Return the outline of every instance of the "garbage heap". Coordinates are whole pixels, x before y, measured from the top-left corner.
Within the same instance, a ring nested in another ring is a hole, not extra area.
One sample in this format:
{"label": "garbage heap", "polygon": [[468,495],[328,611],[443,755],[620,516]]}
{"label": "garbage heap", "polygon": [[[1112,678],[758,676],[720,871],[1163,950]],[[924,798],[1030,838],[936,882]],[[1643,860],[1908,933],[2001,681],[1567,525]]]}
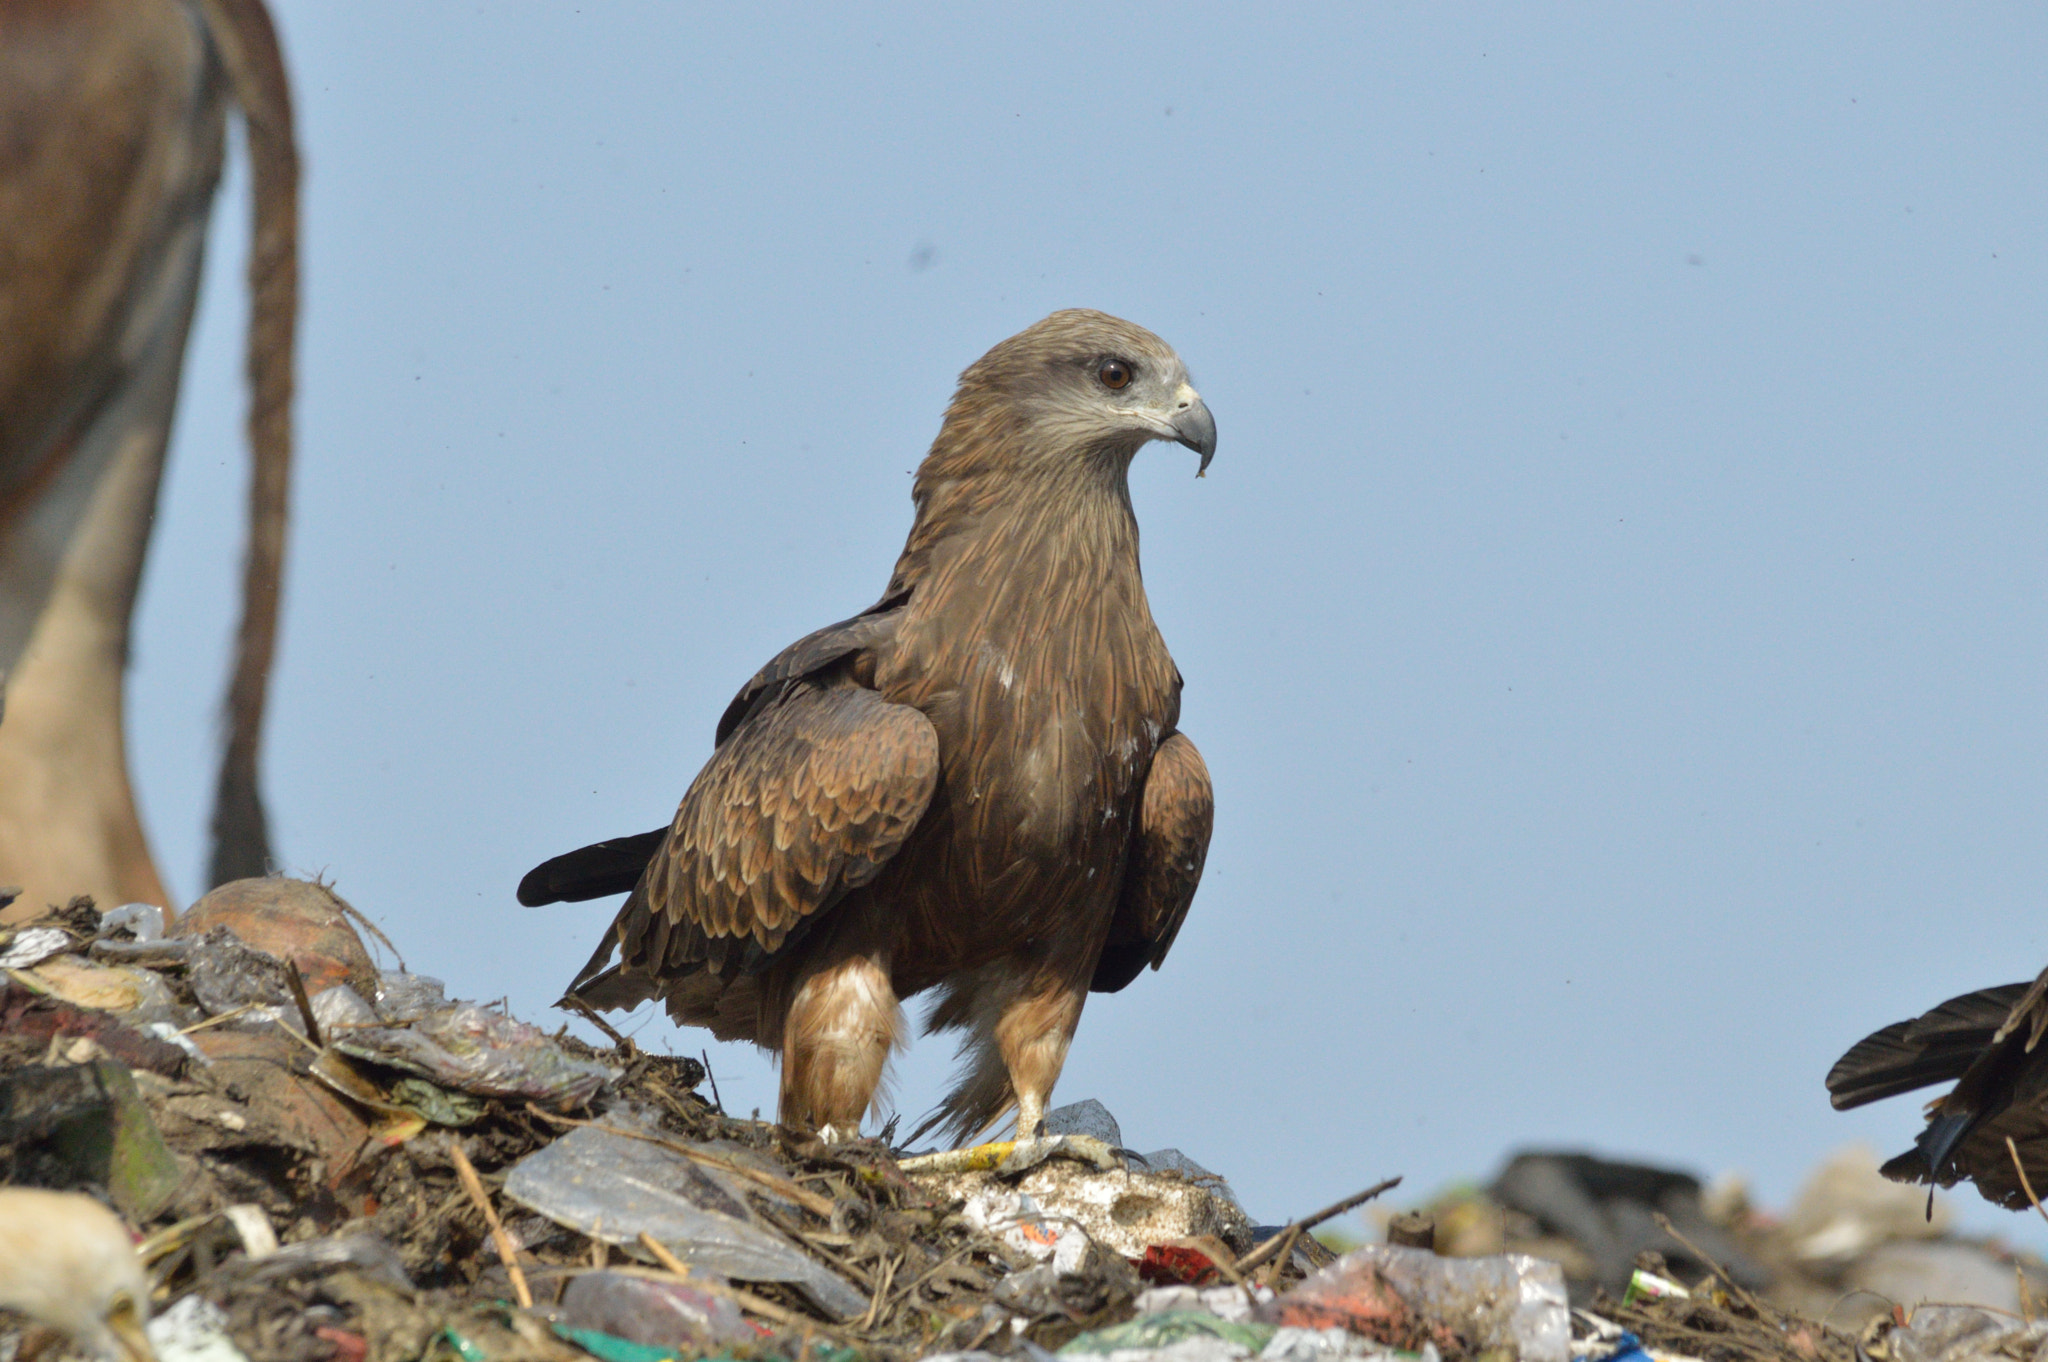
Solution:
{"label": "garbage heap", "polygon": [[2048,1264],[1993,1237],[1961,1234],[1947,1198],[1883,1178],[1876,1151],[1854,1144],[1817,1167],[1783,1215],[1757,1207],[1738,1178],[1707,1187],[1689,1173],[1564,1151],[1527,1151],[1514,1155],[1488,1185],[1456,1187],[1407,1212],[1379,1211],[1375,1219],[1390,1237],[1424,1233],[1437,1252],[1458,1257],[1521,1253],[1557,1263],[1581,1320],[1599,1312],[1659,1339],[1677,1353],[1722,1356],[1715,1348],[1767,1318],[1783,1338],[1812,1337],[1807,1322],[1826,1321],[1825,1338],[1856,1340],[1871,1358],[2041,1357],[2048,1362],[2047,1336],[2030,1324],[2048,1302]]}
{"label": "garbage heap", "polygon": [[[1173,1149],[1135,1154],[1099,1103],[1053,1112],[1043,1139],[910,1158],[879,1140],[826,1145],[804,1133],[727,1116],[696,1060],[643,1053],[621,1037],[606,1051],[445,994],[438,980],[376,965],[357,929],[383,936],[324,885],[268,878],[224,885],[168,926],[156,909],[132,905],[102,914],[86,899],[0,932],[0,1184],[71,1190],[111,1205],[134,1231],[151,1286],[147,1340],[159,1362],[499,1362],[503,1359],[787,1358],[794,1362],[1061,1354],[1186,1362],[1415,1356],[1440,1362],[1780,1358],[1811,1362],[1999,1356],[2048,1356],[2048,1330],[1986,1314],[1884,1316],[1860,1335],[1800,1315],[1745,1273],[1771,1259],[1739,1236],[1699,1245],[1699,1261],[1641,1259],[1586,1236],[1627,1212],[1596,1196],[1576,1226],[1507,1210],[1501,1186],[1398,1218],[1390,1239],[1337,1257],[1311,1231],[1394,1187],[1391,1179],[1286,1226],[1254,1226],[1223,1181]],[[0,1362],[86,1356],[48,1325],[0,1311]],[[1462,1257],[1460,1210],[1490,1206],[1533,1233]],[[49,1226],[0,1223],[0,1246],[32,1244]],[[1608,1268],[1630,1279],[1618,1296],[1593,1279]],[[1560,1176],[1538,1158],[1535,1184]]]}

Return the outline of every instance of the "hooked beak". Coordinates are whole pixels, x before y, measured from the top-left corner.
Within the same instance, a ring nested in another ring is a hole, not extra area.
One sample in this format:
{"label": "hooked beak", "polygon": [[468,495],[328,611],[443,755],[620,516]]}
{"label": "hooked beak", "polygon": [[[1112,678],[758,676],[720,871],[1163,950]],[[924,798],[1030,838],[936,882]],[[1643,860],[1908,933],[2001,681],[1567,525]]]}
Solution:
{"label": "hooked beak", "polygon": [[1201,456],[1198,477],[1205,472],[1214,455],[1217,433],[1213,416],[1199,395],[1190,385],[1182,383],[1175,395],[1175,410],[1169,420],[1176,441],[1198,452]]}

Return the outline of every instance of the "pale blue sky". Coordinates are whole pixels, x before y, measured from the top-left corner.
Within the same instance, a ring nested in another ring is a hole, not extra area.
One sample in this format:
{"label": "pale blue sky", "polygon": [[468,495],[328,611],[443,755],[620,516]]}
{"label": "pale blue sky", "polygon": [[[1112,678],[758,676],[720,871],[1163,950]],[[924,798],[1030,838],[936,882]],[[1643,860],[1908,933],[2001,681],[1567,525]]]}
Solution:
{"label": "pale blue sky", "polygon": [[[280,4],[308,163],[300,458],[287,613],[265,776],[281,851],[384,923],[415,966],[538,1020],[609,919],[610,905],[520,909],[512,886],[541,857],[667,819],[733,690],[779,646],[874,599],[909,523],[908,481],[961,367],[1057,306],[1103,307],[1156,329],[1185,355],[1222,431],[1208,479],[1185,450],[1153,446],[1132,473],[1153,608],[1187,680],[1183,723],[1214,769],[1219,817],[1204,887],[1166,969],[1090,1006],[1057,1099],[1102,1098],[1139,1148],[1176,1144],[1233,1178],[1256,1215],[1277,1221],[1397,1171],[1416,1189],[1491,1170],[1519,1143],[1563,1143],[1752,1177],[1773,1202],[1840,1141],[1904,1147],[1915,1105],[1832,1114],[1821,1077],[1864,1031],[1966,988],[2028,976],[2048,957],[2047,659],[2046,14],[2036,6],[535,6]],[[138,642],[133,738],[146,813],[176,892],[195,892],[238,546],[240,281],[245,210],[237,177],[224,200]],[[770,1067],[730,1046],[713,1054],[728,1105],[773,1107]],[[947,1055],[926,1043],[900,1065],[899,1102],[917,1114],[941,1092]],[[653,1020],[640,1040],[695,1051],[704,1040]]]}

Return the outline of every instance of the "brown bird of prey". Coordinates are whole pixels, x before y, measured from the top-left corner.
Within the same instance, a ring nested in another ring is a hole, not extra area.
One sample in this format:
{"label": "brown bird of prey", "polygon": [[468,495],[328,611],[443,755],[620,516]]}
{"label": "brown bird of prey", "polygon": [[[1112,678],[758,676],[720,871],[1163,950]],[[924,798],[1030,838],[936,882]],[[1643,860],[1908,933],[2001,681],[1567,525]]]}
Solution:
{"label": "brown bird of prey", "polygon": [[1884,1027],[1853,1046],[1832,1068],[1826,1081],[1834,1107],[1844,1110],[1941,1082],[1955,1081],[1955,1088],[1927,1105],[1928,1124],[1911,1149],[1887,1162],[1880,1171],[1894,1180],[1950,1186],[1967,1179],[1988,1199],[2016,1210],[2031,1203],[2027,1185],[2048,1196],[2048,1050],[2039,1045],[2048,1028],[2048,970],[2030,984],[2015,983],[1958,996],[1919,1017]]}
{"label": "brown bird of prey", "polygon": [[914,524],[880,601],[789,646],[745,684],[717,724],[715,749],[666,829],[597,844],[548,861],[524,877],[518,897],[530,905],[631,891],[600,948],[569,988],[595,1007],[628,1007],[659,995],[673,1019],[781,1052],[780,1120],[844,1138],[857,1133],[903,1031],[898,1000],[938,988],[926,1031],[962,1031],[963,1076],[927,1125],[970,1136],[1015,1108],[1020,1136],[1035,1136],[1089,992],[1116,992],[1167,954],[1202,873],[1214,813],[1209,775],[1193,744],[1176,730],[1182,680],[1152,618],[1142,582],[1127,467],[1147,441],[1176,441],[1211,461],[1216,426],[1175,351],[1148,330],[1099,312],[1069,309],[999,344],[966,370],[913,486]]}

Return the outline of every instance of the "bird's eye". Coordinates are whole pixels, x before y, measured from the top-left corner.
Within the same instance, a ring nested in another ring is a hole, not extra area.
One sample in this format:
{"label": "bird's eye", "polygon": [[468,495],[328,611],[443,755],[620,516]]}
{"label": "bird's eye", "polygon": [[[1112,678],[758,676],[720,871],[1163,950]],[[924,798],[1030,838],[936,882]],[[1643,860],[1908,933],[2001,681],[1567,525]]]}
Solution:
{"label": "bird's eye", "polygon": [[1098,378],[1105,386],[1113,390],[1120,390],[1128,386],[1133,376],[1131,366],[1119,359],[1111,359],[1103,362],[1098,371]]}

